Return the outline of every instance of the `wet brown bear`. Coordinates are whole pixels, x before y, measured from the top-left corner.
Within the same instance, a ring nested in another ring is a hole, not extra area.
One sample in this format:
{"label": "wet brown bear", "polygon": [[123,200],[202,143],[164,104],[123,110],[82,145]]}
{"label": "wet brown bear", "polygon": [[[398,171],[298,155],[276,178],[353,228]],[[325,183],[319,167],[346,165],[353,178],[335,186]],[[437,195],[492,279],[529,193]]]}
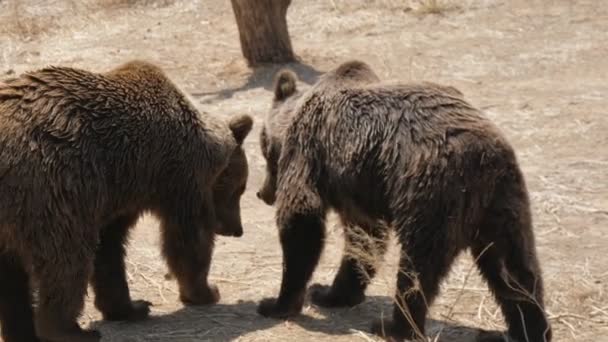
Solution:
{"label": "wet brown bear", "polygon": [[[0,284],[0,320],[4,341],[99,341],[99,332],[81,330],[76,321],[82,310],[87,284],[90,280],[96,296],[95,304],[107,320],[134,320],[148,317],[150,302],[131,300],[125,275],[124,255],[129,231],[143,212],[151,212],[160,219],[163,241],[162,249],[171,271],[178,280],[181,300],[188,304],[210,304],[220,299],[218,289],[207,282],[215,233],[239,236],[242,232],[239,202],[247,182],[247,163],[241,144],[251,129],[252,121],[248,116],[237,117],[228,122],[198,112],[158,67],[135,60],[102,75],[72,68],[52,67],[29,73],[0,86]],[[38,287],[38,302],[34,320],[31,303],[31,290]]]}
{"label": "wet brown bear", "polygon": [[[261,134],[262,150],[268,164],[267,178],[258,196],[270,204],[277,203],[277,220],[284,257],[283,278],[278,298],[267,298],[260,303],[258,312],[264,316],[284,318],[296,315],[301,311],[307,284],[321,255],[325,234],[324,224],[327,211],[332,208],[340,215],[345,227],[346,251],[356,246],[376,253],[371,260],[358,259],[346,252],[332,286],[312,285],[311,300],[318,305],[328,307],[351,306],[364,301],[364,292],[377,267],[372,260],[380,258],[386,247],[387,227],[394,229],[402,248],[392,320],[376,321],[371,330],[391,341],[423,336],[427,309],[438,293],[440,282],[459,253],[470,248],[484,277],[500,305],[507,321],[509,336],[518,341],[550,341],[551,331],[543,309],[543,285],[541,272],[536,255],[527,190],[513,150],[501,133],[483,114],[466,102],[459,90],[430,83],[396,84],[379,83],[373,71],[362,62],[351,61],[322,76],[318,83],[305,92],[298,92],[293,74],[281,72],[276,81],[273,105]],[[409,319],[399,306],[407,308]]]}

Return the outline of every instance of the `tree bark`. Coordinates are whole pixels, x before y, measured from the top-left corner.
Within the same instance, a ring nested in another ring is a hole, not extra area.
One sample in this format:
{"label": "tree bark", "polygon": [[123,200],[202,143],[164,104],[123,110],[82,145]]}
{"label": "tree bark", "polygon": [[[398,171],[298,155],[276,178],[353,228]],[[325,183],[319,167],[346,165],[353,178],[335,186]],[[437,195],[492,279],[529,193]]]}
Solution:
{"label": "tree bark", "polygon": [[287,9],[292,0],[231,0],[232,6],[236,19],[242,52],[245,58],[250,66],[256,66],[262,64],[273,63],[280,64],[294,61],[294,56],[288,31],[286,17]]}

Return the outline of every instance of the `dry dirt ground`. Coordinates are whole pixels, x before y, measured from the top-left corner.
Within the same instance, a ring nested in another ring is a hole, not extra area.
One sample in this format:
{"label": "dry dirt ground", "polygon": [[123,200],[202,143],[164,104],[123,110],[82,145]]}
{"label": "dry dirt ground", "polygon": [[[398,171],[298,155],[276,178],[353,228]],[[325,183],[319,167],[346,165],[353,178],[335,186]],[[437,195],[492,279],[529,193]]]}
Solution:
{"label": "dry dirt ground", "polygon": [[[379,0],[294,0],[287,18],[294,47],[302,62],[290,66],[302,77],[304,87],[322,72],[351,57],[368,61],[385,79],[436,81],[456,86],[504,130],[517,150],[531,192],[538,249],[546,280],[546,302],[556,341],[608,341],[608,112],[608,6],[603,1],[535,0],[474,0],[422,5],[418,2]],[[260,298],[277,294],[281,271],[281,256],[273,210],[254,197],[265,170],[258,139],[261,121],[271,101],[270,83],[275,67],[249,71],[241,57],[237,32],[229,1],[209,0],[158,1],[142,0],[106,0],[68,1],[0,0],[0,78],[55,63],[103,72],[131,58],[143,58],[159,64],[184,89],[191,94],[200,109],[222,116],[249,113],[258,121],[246,144],[251,172],[248,190],[242,200],[245,235],[239,239],[219,237],[210,279],[220,286],[222,301],[214,307],[184,309],[177,299],[175,282],[164,280],[166,267],[159,254],[157,221],[145,216],[135,229],[128,255],[131,296],[153,301],[153,319],[135,324],[104,324],[89,300],[81,324],[100,328],[106,341],[339,341],[376,340],[366,333],[371,318],[389,314],[396,262],[394,247],[370,289],[368,301],[352,309],[326,311],[307,305],[300,317],[289,323],[259,317],[254,311]],[[478,329],[504,329],[501,314],[466,254],[456,263],[433,309],[427,332],[443,341],[475,341]],[[341,230],[332,218],[329,225],[329,239],[314,281],[331,282],[341,255]]]}

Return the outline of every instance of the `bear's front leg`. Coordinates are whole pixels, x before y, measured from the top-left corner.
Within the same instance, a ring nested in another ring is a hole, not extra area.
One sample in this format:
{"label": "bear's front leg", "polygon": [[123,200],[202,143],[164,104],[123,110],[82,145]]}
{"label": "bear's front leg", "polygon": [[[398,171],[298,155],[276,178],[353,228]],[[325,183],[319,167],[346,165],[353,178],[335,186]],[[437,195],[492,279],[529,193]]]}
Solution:
{"label": "bear's front leg", "polygon": [[91,283],[95,293],[95,305],[102,314],[105,320],[114,321],[135,321],[144,319],[149,316],[151,303],[143,300],[131,301],[126,275],[124,259],[126,252],[125,247],[127,243],[129,229],[136,223],[138,215],[133,214],[120,217],[101,229],[99,246],[96,252],[93,275]]}
{"label": "bear's front leg", "polygon": [[97,342],[101,340],[101,334],[95,330],[84,330],[78,325],[77,320],[84,307],[84,297],[86,293],[87,285],[94,256],[91,248],[86,245],[86,240],[68,239],[64,239],[57,249],[35,246],[33,255],[35,276],[39,279],[39,292],[37,309],[35,315],[35,328],[38,338],[42,341],[61,342],[65,341],[78,342]]}
{"label": "bear's front leg", "polygon": [[216,304],[220,299],[219,289],[208,282],[208,276],[214,244],[214,232],[212,227],[205,227],[203,222],[199,220],[182,220],[162,219],[163,245],[163,252],[167,260],[170,272],[177,280],[180,292],[180,300],[187,305],[201,305]]}
{"label": "bear's front leg", "polygon": [[32,302],[32,298],[30,284],[30,277],[20,258],[15,254],[4,251],[0,251],[0,327],[2,328],[0,332],[0,340],[7,342],[40,342],[36,336],[33,319]]}
{"label": "bear's front leg", "polygon": [[283,252],[283,271],[281,288],[278,298],[267,298],[261,301],[257,312],[263,316],[283,319],[297,315],[301,312],[305,296],[306,286],[311,277],[320,257],[324,242],[325,234],[324,218],[319,214],[294,214],[285,216],[284,224],[280,224],[280,239]]}

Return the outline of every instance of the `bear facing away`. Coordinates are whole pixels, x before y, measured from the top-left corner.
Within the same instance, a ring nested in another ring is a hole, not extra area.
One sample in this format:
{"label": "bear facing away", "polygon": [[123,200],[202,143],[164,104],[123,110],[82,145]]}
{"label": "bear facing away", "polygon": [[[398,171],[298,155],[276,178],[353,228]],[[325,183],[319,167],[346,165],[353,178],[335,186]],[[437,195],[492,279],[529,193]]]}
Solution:
{"label": "bear facing away", "polygon": [[[263,299],[258,308],[260,315],[279,318],[294,316],[301,312],[307,284],[318,262],[324,243],[326,214],[331,208],[338,213],[345,228],[345,254],[332,286],[312,285],[311,302],[324,307],[353,306],[363,301],[366,288],[386,247],[388,228],[395,230],[401,249],[393,318],[374,322],[371,330],[391,341],[423,337],[427,310],[438,293],[441,280],[448,272],[455,257],[463,250],[470,249],[482,274],[499,304],[506,319],[510,337],[518,341],[551,341],[551,329],[544,312],[542,274],[536,255],[527,190],[514,151],[496,127],[479,111],[471,106],[455,88],[429,83],[394,84],[380,83],[371,69],[362,62],[350,61],[322,76],[316,84],[306,91],[297,91],[294,74],[283,72],[276,78],[273,104],[261,133],[261,146],[268,165],[266,180],[258,194],[267,204],[277,204],[276,218],[283,252],[283,276],[278,298]],[[347,252],[357,248],[372,253],[372,258],[358,258]]]}
{"label": "bear facing away", "polygon": [[[124,257],[129,230],[143,212],[151,212],[161,220],[162,251],[179,284],[180,298],[186,304],[211,304],[219,299],[218,289],[207,281],[215,233],[236,236],[242,235],[239,201],[247,183],[247,161],[241,145],[252,127],[252,119],[247,116],[236,117],[228,122],[198,112],[188,100],[156,66],[140,61],[132,61],[106,73],[99,74],[71,68],[51,67],[26,74],[0,85],[0,296],[0,322],[4,341],[99,341],[99,332],[82,330],[77,324],[89,280],[95,292],[95,304],[106,320],[134,320],[148,317],[150,302],[131,300],[126,279]],[[35,315],[32,308],[32,290],[38,287],[38,300]]]}

